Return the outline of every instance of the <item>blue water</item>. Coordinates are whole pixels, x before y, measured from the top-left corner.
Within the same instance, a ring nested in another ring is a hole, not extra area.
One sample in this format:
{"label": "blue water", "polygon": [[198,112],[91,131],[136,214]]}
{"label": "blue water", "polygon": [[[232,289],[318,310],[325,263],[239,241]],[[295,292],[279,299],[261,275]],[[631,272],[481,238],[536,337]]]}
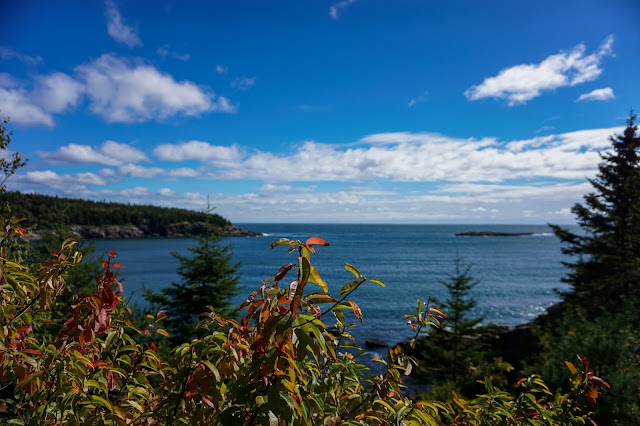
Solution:
{"label": "blue water", "polygon": [[[379,338],[391,344],[408,338],[413,334],[403,318],[403,314],[415,311],[417,297],[425,300],[429,297],[446,298],[445,288],[437,282],[451,272],[456,254],[473,264],[472,275],[482,282],[471,291],[477,302],[476,313],[486,315],[486,320],[505,325],[515,325],[527,322],[541,313],[558,299],[553,288],[565,288],[560,279],[567,272],[560,262],[565,259],[560,251],[560,243],[547,226],[513,225],[400,225],[298,224],[238,224],[243,228],[265,233],[262,237],[224,239],[233,246],[233,257],[240,265],[242,291],[235,301],[239,305],[249,292],[259,287],[264,279],[272,277],[282,265],[295,261],[295,254],[288,254],[285,246],[269,249],[271,242],[280,237],[303,240],[316,235],[331,243],[331,247],[317,247],[318,255],[311,260],[329,287],[329,291],[337,296],[342,285],[354,278],[344,267],[345,261],[355,266],[366,276],[384,281],[386,288],[368,283],[352,295],[363,312],[363,323],[352,329],[357,338]],[[185,254],[194,243],[193,239],[127,239],[123,240],[97,240],[96,245],[98,252],[114,250],[118,253],[117,261],[124,266],[119,275],[132,302],[144,305],[140,290],[142,285],[157,290],[180,278],[176,273],[178,263],[170,252]],[[533,232],[534,236],[514,237],[454,237],[455,233],[468,231]],[[310,283],[307,291],[322,291]]]}

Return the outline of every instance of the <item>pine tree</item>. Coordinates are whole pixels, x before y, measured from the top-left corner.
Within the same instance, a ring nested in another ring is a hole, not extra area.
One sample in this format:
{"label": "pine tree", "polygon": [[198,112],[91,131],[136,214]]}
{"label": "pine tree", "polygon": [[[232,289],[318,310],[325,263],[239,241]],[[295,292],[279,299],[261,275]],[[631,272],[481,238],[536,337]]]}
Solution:
{"label": "pine tree", "polygon": [[236,311],[232,309],[231,300],[238,292],[238,272],[239,264],[232,262],[231,246],[221,244],[221,238],[212,231],[211,227],[208,223],[204,236],[195,237],[197,244],[188,250],[193,254],[189,257],[178,253],[171,253],[179,261],[180,265],[177,272],[181,279],[178,283],[174,282],[159,293],[155,293],[150,290],[145,289],[145,297],[154,308],[166,309],[168,316],[167,327],[172,337],[172,342],[177,343],[189,341],[197,336],[195,329],[201,313],[206,311],[207,306],[213,306],[218,314],[227,317],[234,317]]}
{"label": "pine tree", "polygon": [[448,314],[444,324],[448,331],[446,339],[451,348],[451,356],[453,379],[456,384],[466,370],[466,360],[473,352],[475,343],[471,337],[474,333],[474,329],[484,320],[484,316],[471,317],[471,311],[477,304],[476,300],[469,295],[472,289],[481,282],[471,275],[472,264],[467,264],[457,255],[454,259],[454,273],[448,274],[446,280],[438,279],[440,284],[446,287],[449,297],[441,303],[437,299],[433,302]]}
{"label": "pine tree", "polygon": [[623,134],[610,137],[612,150],[602,154],[597,177],[589,180],[595,191],[584,196],[584,203],[576,203],[572,209],[583,232],[575,233],[558,226],[552,226],[555,233],[565,245],[563,253],[577,257],[577,261],[564,263],[570,268],[570,272],[563,281],[571,285],[571,291],[562,294],[566,302],[575,302],[585,307],[615,308],[620,299],[637,301],[640,292],[640,139],[637,134],[636,116],[632,111]]}

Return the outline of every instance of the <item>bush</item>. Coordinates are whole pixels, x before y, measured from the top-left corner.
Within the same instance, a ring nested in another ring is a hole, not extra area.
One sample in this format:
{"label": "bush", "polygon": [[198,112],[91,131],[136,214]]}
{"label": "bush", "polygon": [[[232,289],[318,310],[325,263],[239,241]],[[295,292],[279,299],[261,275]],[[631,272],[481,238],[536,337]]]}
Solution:
{"label": "bush", "polygon": [[[120,267],[113,251],[96,281],[95,291],[77,299],[63,328],[51,342],[33,332],[33,327],[46,320],[52,304],[64,288],[66,271],[80,262],[82,256],[73,240],[66,240],[52,258],[40,264],[38,277],[31,275],[25,266],[6,258],[6,242],[25,233],[21,228],[8,227],[0,238],[0,385],[5,392],[0,401],[3,420],[15,424],[270,424],[470,424],[584,424],[591,415],[591,408],[605,383],[594,375],[584,358],[579,369],[569,363],[572,372],[571,387],[566,393],[553,395],[536,375],[520,381],[520,394],[510,395],[485,382],[486,393],[472,400],[457,398],[447,401],[413,401],[402,395],[402,378],[415,362],[398,347],[388,350],[385,372],[371,375],[358,359],[364,354],[348,332],[347,310],[361,320],[361,309],[349,298],[360,286],[383,283],[366,277],[352,265],[344,265],[355,277],[341,288],[339,297],[334,298],[310,260],[317,246],[328,246],[322,239],[312,238],[304,242],[279,239],[271,247],[283,245],[298,254],[296,263],[284,265],[242,304],[245,314],[239,321],[222,317],[212,308],[199,325],[205,336],[175,347],[166,360],[158,355],[156,343],[169,336],[160,325],[166,314],[148,315],[148,324],[143,330],[134,327],[113,269]],[[440,312],[420,306],[412,322],[419,328],[439,322]],[[297,278],[288,286],[280,287],[283,278],[294,269]],[[325,323],[330,318],[339,328],[337,335],[330,334]],[[309,284],[317,291],[304,291]]]}

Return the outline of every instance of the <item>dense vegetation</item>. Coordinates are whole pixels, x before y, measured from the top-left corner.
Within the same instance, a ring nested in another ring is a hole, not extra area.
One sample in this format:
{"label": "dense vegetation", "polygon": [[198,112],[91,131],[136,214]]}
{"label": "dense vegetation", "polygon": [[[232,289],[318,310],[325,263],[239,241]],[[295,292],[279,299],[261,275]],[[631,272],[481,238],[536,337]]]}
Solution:
{"label": "dense vegetation", "polygon": [[216,227],[223,227],[231,223],[220,215],[183,209],[109,202],[102,202],[36,194],[24,194],[17,192],[8,192],[0,195],[0,202],[7,202],[11,207],[13,215],[20,218],[27,218],[23,225],[31,228],[46,229],[56,229],[61,225],[89,225],[93,226],[114,225],[131,225],[148,228],[151,233],[162,233],[168,225],[183,222],[206,222]]}
{"label": "dense vegetation", "polygon": [[635,122],[636,116],[631,113],[623,134],[611,138],[612,150],[603,154],[596,178],[590,181],[594,191],[584,196],[584,204],[578,203],[572,208],[583,233],[574,233],[554,225],[555,234],[565,243],[564,252],[575,256],[576,261],[568,263],[569,273],[564,281],[571,285],[570,291],[561,293],[562,303],[549,314],[536,320],[541,345],[529,362],[533,365],[528,371],[541,371],[553,387],[563,384],[561,361],[566,355],[578,352],[597,362],[596,372],[606,377],[614,384],[598,409],[598,421],[610,424],[634,425],[640,422],[640,277],[640,139]]}

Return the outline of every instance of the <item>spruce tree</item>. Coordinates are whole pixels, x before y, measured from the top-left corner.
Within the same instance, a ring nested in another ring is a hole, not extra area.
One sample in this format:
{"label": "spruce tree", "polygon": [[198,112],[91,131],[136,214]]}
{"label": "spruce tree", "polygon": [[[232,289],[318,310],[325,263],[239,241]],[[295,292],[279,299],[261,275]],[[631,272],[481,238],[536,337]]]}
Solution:
{"label": "spruce tree", "polygon": [[204,236],[195,237],[197,244],[189,250],[192,256],[186,256],[179,253],[171,253],[179,262],[178,275],[182,278],[178,283],[174,282],[159,293],[146,289],[145,297],[154,308],[166,309],[168,316],[166,322],[173,344],[189,341],[198,336],[195,330],[200,314],[206,311],[207,306],[213,306],[218,314],[225,317],[235,317],[235,311],[231,304],[231,300],[238,292],[238,272],[239,264],[232,262],[231,246],[222,244],[221,237],[214,233],[211,226],[207,222]]}
{"label": "spruce tree", "polygon": [[552,226],[555,233],[565,245],[563,253],[577,257],[575,261],[565,263],[570,269],[569,275],[562,280],[571,285],[571,291],[562,293],[565,301],[574,302],[588,308],[615,308],[620,299],[637,301],[640,289],[640,139],[637,134],[636,115],[631,111],[623,134],[610,137],[613,149],[602,154],[597,177],[589,180],[594,191],[584,196],[584,202],[575,204],[572,210],[576,217],[582,232],[574,233],[558,226]]}
{"label": "spruce tree", "polygon": [[467,264],[457,255],[454,259],[454,272],[447,275],[447,280],[439,279],[438,282],[446,288],[448,293],[448,298],[442,302],[434,299],[434,303],[448,314],[444,324],[447,330],[446,339],[451,348],[450,352],[452,367],[453,379],[455,383],[464,375],[469,358],[473,355],[475,343],[472,337],[475,333],[474,329],[484,320],[484,316],[471,317],[471,311],[477,304],[476,300],[469,295],[472,289],[481,282],[471,275],[472,264]]}

